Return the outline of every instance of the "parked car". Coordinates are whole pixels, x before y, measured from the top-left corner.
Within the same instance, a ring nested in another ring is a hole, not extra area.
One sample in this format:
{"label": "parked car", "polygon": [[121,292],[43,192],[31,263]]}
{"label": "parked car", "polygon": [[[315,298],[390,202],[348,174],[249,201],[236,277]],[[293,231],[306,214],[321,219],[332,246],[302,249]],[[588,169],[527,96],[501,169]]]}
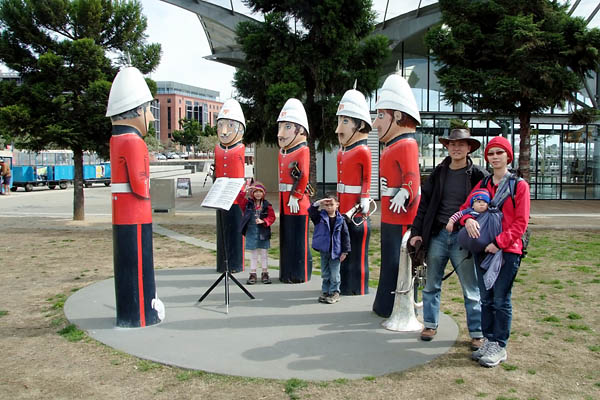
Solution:
{"label": "parked car", "polygon": [[172,153],[167,153],[166,157],[169,159],[180,159],[179,155],[176,153],[170,152]]}
{"label": "parked car", "polygon": [[189,155],[185,153],[181,152],[179,153],[177,153],[181,159],[188,159],[189,157]]}
{"label": "parked car", "polygon": [[160,153],[157,153],[155,157],[156,157],[156,160],[166,160],[167,158],[164,154]]}

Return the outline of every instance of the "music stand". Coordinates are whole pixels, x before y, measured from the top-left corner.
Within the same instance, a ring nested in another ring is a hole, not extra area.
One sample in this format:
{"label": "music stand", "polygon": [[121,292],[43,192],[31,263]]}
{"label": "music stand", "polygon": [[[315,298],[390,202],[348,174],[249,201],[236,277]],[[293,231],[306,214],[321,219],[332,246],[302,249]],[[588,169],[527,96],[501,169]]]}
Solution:
{"label": "music stand", "polygon": [[[244,182],[244,178],[229,178],[221,177],[216,180],[202,203],[203,207],[219,209],[229,211],[237,195],[243,186]],[[223,218],[218,218],[221,241],[224,246],[224,254],[225,270],[206,292],[199,298],[198,303],[202,302],[219,283],[225,278],[225,295],[226,313],[228,313],[229,303],[229,279],[233,280],[239,288],[247,294],[252,299],[256,299],[233,275],[229,269],[228,256],[227,239],[224,231]]]}

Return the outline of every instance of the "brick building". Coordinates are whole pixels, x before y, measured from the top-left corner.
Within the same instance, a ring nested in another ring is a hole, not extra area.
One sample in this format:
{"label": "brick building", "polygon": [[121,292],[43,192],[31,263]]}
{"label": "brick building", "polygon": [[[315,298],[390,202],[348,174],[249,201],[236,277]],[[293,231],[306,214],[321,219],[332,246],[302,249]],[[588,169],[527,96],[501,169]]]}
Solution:
{"label": "brick building", "polygon": [[208,124],[213,127],[216,123],[216,119],[223,102],[217,100],[220,92],[193,86],[171,81],[157,81],[157,93],[155,98],[158,102],[159,116],[157,126],[157,134],[162,144],[166,144],[171,140],[173,131],[181,129],[180,121],[184,119],[199,121],[204,126]]}

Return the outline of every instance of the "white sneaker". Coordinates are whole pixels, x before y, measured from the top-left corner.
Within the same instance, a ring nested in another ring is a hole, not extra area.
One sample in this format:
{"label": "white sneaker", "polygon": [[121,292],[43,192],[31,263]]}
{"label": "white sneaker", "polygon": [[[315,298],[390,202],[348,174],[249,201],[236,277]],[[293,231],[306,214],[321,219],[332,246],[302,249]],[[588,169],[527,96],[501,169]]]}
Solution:
{"label": "white sneaker", "polygon": [[502,347],[496,342],[490,342],[490,343],[486,352],[479,360],[479,364],[486,367],[494,367],[503,362],[507,360],[507,354],[506,349]]}
{"label": "white sneaker", "polygon": [[488,339],[484,337],[482,341],[484,341],[483,342],[478,350],[473,351],[471,356],[472,360],[478,361],[486,353],[490,343]]}

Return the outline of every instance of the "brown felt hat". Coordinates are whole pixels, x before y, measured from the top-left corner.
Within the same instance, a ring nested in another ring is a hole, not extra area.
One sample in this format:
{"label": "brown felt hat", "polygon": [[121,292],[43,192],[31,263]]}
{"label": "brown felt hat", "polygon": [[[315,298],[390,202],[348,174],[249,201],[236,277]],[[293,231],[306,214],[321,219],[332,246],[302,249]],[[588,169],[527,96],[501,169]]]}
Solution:
{"label": "brown felt hat", "polygon": [[475,151],[480,147],[481,143],[476,139],[471,137],[469,129],[452,129],[448,136],[440,137],[438,141],[446,147],[450,141],[464,140],[468,142],[470,146],[469,154]]}

